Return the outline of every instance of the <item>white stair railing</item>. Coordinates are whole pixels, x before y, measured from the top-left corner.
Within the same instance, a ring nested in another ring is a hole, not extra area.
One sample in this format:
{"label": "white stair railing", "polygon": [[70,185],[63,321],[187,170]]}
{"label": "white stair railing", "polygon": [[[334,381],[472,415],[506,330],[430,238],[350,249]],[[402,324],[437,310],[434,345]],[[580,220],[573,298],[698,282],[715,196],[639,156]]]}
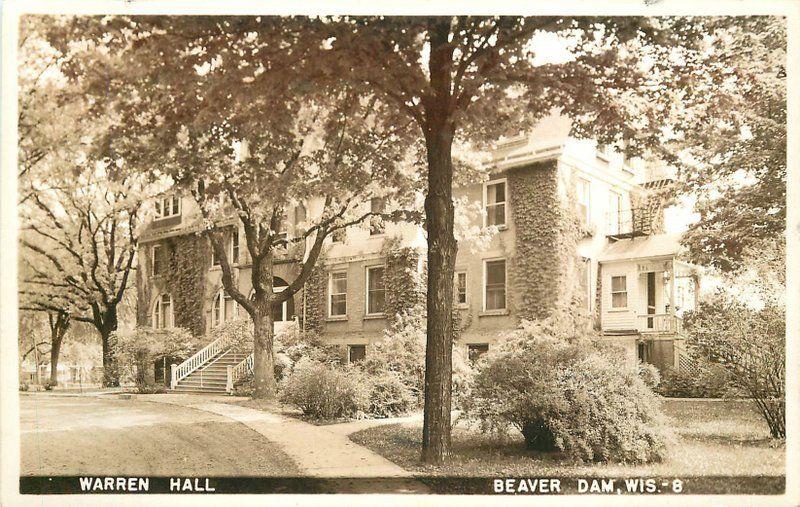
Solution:
{"label": "white stair railing", "polygon": [[231,336],[222,336],[215,340],[186,360],[172,369],[171,378],[171,388],[174,389],[179,381],[185,378],[215,356],[227,348],[231,340]]}
{"label": "white stair railing", "polygon": [[227,377],[226,388],[228,392],[232,392],[234,385],[253,371],[253,365],[254,357],[252,353],[235,366],[228,366],[227,371]]}

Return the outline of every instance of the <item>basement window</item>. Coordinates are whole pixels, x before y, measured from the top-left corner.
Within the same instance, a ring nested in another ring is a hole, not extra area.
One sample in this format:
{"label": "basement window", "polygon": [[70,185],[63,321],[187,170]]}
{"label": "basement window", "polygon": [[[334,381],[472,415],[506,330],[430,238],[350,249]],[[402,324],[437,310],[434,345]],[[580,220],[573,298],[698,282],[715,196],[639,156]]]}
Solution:
{"label": "basement window", "polygon": [[356,363],[360,362],[364,360],[366,356],[366,345],[348,345],[348,363]]}

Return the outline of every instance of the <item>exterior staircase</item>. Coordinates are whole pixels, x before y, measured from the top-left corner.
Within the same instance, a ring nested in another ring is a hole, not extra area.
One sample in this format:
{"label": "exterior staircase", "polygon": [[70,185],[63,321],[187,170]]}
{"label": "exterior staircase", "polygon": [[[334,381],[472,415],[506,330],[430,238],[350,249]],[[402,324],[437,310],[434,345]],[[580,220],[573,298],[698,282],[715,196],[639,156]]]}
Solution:
{"label": "exterior staircase", "polygon": [[174,392],[193,393],[224,393],[228,391],[228,367],[235,367],[247,358],[247,354],[226,350],[214,356],[192,372],[187,376],[177,381],[173,389]]}
{"label": "exterior staircase", "polygon": [[[220,336],[178,365],[171,365],[171,373],[170,388],[173,392],[194,393],[231,393],[234,387],[244,382],[253,371],[253,353],[243,353],[241,349],[252,350],[252,342],[247,346],[233,344],[234,336]],[[275,323],[275,332],[283,332],[297,329],[297,321]]]}

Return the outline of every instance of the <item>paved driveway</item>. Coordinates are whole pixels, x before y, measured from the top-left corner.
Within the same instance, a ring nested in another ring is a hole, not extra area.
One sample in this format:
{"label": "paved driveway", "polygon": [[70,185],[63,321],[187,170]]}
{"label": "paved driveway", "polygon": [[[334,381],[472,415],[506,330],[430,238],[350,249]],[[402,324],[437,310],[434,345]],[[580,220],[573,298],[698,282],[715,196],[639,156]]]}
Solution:
{"label": "paved driveway", "polygon": [[162,476],[172,475],[199,476],[297,476],[299,471],[294,462],[277,446],[249,427],[220,415],[177,406],[114,398],[35,396],[20,396],[21,475],[139,475]]}

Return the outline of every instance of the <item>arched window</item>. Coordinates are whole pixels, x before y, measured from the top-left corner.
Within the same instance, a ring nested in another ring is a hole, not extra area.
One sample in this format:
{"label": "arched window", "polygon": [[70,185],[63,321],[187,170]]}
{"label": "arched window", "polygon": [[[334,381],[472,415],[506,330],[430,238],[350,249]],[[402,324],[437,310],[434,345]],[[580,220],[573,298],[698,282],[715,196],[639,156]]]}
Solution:
{"label": "arched window", "polygon": [[158,329],[171,328],[174,324],[172,302],[171,294],[163,294],[156,298],[157,299],[154,306],[152,320],[154,328]]}
{"label": "arched window", "polygon": [[227,321],[234,319],[238,313],[238,306],[231,296],[225,293],[224,289],[221,289],[214,298],[212,306],[212,327],[215,327]]}

